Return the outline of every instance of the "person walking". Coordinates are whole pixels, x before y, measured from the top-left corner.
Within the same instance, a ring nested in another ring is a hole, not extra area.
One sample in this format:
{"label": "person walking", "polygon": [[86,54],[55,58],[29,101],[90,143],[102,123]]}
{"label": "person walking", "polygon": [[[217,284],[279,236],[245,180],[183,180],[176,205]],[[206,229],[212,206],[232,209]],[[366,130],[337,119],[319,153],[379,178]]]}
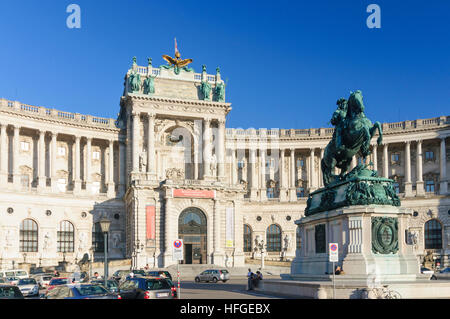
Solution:
{"label": "person walking", "polygon": [[56,270],[54,272],[54,276],[52,277],[60,277],[60,273]]}
{"label": "person walking", "polygon": [[251,270],[249,267],[247,276],[248,280],[248,286],[247,290],[253,290],[253,280],[254,274]]}

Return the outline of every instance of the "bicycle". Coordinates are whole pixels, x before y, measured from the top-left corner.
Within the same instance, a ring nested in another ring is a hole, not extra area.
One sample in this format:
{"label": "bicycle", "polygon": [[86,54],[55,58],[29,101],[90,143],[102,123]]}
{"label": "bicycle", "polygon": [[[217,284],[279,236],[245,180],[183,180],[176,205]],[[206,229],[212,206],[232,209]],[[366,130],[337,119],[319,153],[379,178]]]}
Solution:
{"label": "bicycle", "polygon": [[401,294],[396,291],[391,289],[390,290],[388,285],[382,285],[382,287],[376,287],[367,289],[367,298],[372,299],[401,299]]}

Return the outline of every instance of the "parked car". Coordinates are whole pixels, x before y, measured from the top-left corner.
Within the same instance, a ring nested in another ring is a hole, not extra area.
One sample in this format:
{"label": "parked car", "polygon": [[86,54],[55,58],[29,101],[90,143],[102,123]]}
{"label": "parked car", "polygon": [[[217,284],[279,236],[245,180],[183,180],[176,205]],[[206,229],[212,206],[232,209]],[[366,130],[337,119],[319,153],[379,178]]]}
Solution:
{"label": "parked car", "polygon": [[101,285],[88,283],[79,283],[77,284],[60,285],[47,292],[44,299],[120,299],[120,296],[117,295],[110,292],[105,288]]}
{"label": "parked car", "polygon": [[41,274],[37,275],[34,275],[33,278],[35,278],[41,290],[42,289],[46,289],[49,285],[50,281],[52,280],[53,276],[52,274]]}
{"label": "parked car", "polygon": [[133,272],[135,275],[146,276],[146,271],[144,270],[139,270],[135,269],[137,270],[133,270],[128,273]]}
{"label": "parked car", "polygon": [[122,299],[173,299],[174,295],[171,289],[171,287],[166,279],[157,277],[142,277],[140,276],[131,278],[122,283],[119,287],[119,294]]}
{"label": "parked car", "polygon": [[178,298],[177,293],[177,288],[173,282],[168,278],[164,278],[169,284],[171,288],[172,294],[173,292],[173,296],[176,300],[177,296]]}
{"label": "parked car", "polygon": [[229,278],[229,272],[225,269],[218,270],[216,269],[210,269],[204,271],[195,277],[195,282],[199,282],[203,281],[207,282],[211,281],[215,283],[219,281],[225,282],[230,279]]}
{"label": "parked car", "polygon": [[117,270],[111,277],[119,283],[125,280],[125,278],[129,275],[131,271],[129,270]]}
{"label": "parked car", "polygon": [[[105,288],[112,293],[118,293],[118,284],[116,280],[112,279],[108,279],[107,281],[107,285]],[[90,283],[104,286],[104,280],[100,280],[96,279],[95,280],[91,280]]]}
{"label": "parked car", "polygon": [[12,277],[25,278],[29,278],[29,275],[27,271],[20,269],[15,269],[11,270],[4,270],[0,271],[0,277]]}
{"label": "parked car", "polygon": [[7,284],[0,284],[0,299],[24,299],[24,297],[22,293],[18,287],[16,286],[11,285]]}
{"label": "parked car", "polygon": [[19,280],[17,285],[24,296],[38,296],[39,294],[39,286],[37,282],[34,278],[25,278]]}
{"label": "parked car", "polygon": [[445,280],[450,280],[450,267],[447,267],[438,272],[435,272],[434,275],[436,278],[434,279]]}
{"label": "parked car", "polygon": [[56,286],[69,284],[69,279],[66,277],[53,277],[49,283],[48,287],[48,291],[54,289]]}
{"label": "parked car", "polygon": [[437,278],[434,275],[434,271],[428,268],[421,266],[421,270],[420,268],[422,274],[429,275],[429,279],[431,280],[435,280]]}
{"label": "parked car", "polygon": [[8,282],[7,281],[6,278],[0,278],[0,284],[4,284]]}
{"label": "parked car", "polygon": [[165,277],[166,278],[170,278],[168,279],[172,280],[172,276],[171,275],[168,271],[160,270],[156,270],[154,271],[150,271],[146,272],[146,276],[162,277],[161,276],[163,273]]}
{"label": "parked car", "polygon": [[83,283],[88,282],[89,278],[88,274],[85,272],[76,272],[69,275],[69,283]]}
{"label": "parked car", "polygon": [[19,277],[6,277],[6,281],[10,284],[13,285],[17,285],[20,279]]}

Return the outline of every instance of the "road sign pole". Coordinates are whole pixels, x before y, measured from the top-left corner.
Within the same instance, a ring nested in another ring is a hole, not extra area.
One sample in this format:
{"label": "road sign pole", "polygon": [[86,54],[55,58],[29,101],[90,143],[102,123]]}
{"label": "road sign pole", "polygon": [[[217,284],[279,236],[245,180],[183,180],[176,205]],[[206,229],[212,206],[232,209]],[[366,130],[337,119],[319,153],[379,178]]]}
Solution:
{"label": "road sign pole", "polygon": [[179,299],[181,299],[180,281],[180,276],[179,265],[180,261],[177,261],[177,286],[178,284],[177,297]]}
{"label": "road sign pole", "polygon": [[333,269],[332,267],[333,273],[333,299],[335,299],[335,262],[331,263],[333,264]]}

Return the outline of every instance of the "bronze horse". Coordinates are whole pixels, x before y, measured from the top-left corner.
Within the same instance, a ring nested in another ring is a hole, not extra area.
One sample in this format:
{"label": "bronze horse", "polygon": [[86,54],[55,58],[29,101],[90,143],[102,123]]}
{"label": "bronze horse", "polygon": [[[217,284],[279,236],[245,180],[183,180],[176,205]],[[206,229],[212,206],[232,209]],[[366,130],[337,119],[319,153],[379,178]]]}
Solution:
{"label": "bronze horse", "polygon": [[[332,139],[325,148],[324,156],[321,162],[321,167],[323,174],[323,181],[325,186],[338,181],[342,180],[350,165],[353,156],[357,154],[364,158],[371,154],[370,147],[370,142],[378,128],[379,135],[377,142],[379,146],[382,142],[382,128],[379,122],[372,123],[365,115],[362,92],[358,90],[351,93],[348,101],[341,99],[337,101],[338,108],[334,113],[331,122],[335,127],[335,130]],[[340,176],[332,174],[335,167],[341,168]]]}

